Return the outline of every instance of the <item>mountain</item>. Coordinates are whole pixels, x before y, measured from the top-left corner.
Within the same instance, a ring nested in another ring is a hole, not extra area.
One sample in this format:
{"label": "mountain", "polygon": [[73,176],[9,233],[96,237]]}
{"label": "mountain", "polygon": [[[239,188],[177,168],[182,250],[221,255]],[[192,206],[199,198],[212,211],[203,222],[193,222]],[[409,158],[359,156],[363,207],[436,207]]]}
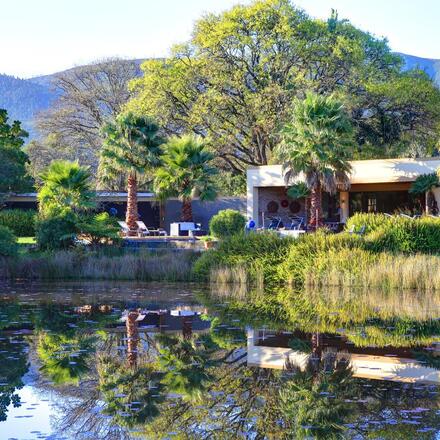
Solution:
{"label": "mountain", "polygon": [[[28,79],[22,79],[6,75],[0,74],[0,108],[6,108],[12,120],[17,119],[21,121],[23,126],[30,134],[30,138],[36,136],[36,132],[33,126],[33,118],[37,113],[50,107],[51,103],[56,99],[56,93],[51,86],[51,84],[55,76],[64,72],[59,72],[54,74],[36,77]],[[419,68],[425,71],[436,83],[440,88],[440,60],[422,58],[406,54],[400,53],[405,62],[404,69]],[[132,61],[139,65],[142,63],[143,59],[137,59]]]}
{"label": "mountain", "polygon": [[436,84],[440,87],[440,59],[429,59],[401,53],[399,53],[403,58],[405,62],[404,67],[405,70],[416,68],[420,69],[424,71],[433,79]]}
{"label": "mountain", "polygon": [[[35,77],[28,79],[22,79],[0,73],[0,109],[7,109],[10,120],[18,120],[22,122],[22,127],[29,132],[29,139],[39,136],[34,126],[34,117],[40,112],[48,109],[57,97],[57,93],[54,89],[53,85],[53,81],[56,76],[83,67],[79,66],[61,72],[57,72],[53,74]],[[145,59],[135,59],[130,61],[139,66]]]}
{"label": "mountain", "polygon": [[7,109],[10,120],[21,120],[23,128],[27,130],[32,136],[36,135],[33,126],[33,117],[40,111],[49,108],[56,96],[55,92],[50,89],[49,85],[43,85],[33,81],[18,78],[11,76],[0,74],[0,108]]}

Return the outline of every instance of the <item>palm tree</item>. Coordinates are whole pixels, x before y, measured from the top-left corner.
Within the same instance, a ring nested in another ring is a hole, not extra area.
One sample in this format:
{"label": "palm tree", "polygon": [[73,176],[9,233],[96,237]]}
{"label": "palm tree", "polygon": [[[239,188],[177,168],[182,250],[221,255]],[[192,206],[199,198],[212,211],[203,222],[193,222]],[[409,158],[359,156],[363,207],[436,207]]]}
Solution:
{"label": "palm tree", "polygon": [[432,193],[433,188],[438,187],[440,184],[439,176],[436,172],[428,174],[425,174],[418,176],[411,186],[409,192],[420,196],[424,196],[425,206],[425,210],[426,214],[431,214],[429,213],[437,214],[438,209],[433,191]]}
{"label": "palm tree", "polygon": [[291,120],[281,133],[281,141],[276,150],[276,154],[282,162],[286,184],[290,185],[302,177],[311,193],[311,206],[310,225],[318,227],[322,224],[322,190],[326,191],[333,195],[338,189],[347,189],[349,185],[349,175],[351,168],[348,159],[350,150],[353,144],[353,129],[343,104],[333,96],[323,96],[309,93],[303,101],[298,100],[294,103]]}
{"label": "palm tree", "polygon": [[199,138],[190,135],[179,138],[180,137],[174,137],[169,140],[165,148],[165,153],[162,158],[163,164],[157,171],[155,181],[155,190],[159,197],[163,199],[171,197],[179,197],[182,202],[182,221],[192,221],[192,207],[191,202],[193,197],[197,196],[203,201],[208,201],[216,199],[217,193],[213,178],[217,173],[217,169],[212,165],[213,155],[205,149],[204,145]]}
{"label": "palm tree", "polygon": [[88,167],[80,166],[78,162],[61,161],[53,161],[41,176],[43,183],[38,194],[39,206],[40,211],[44,216],[51,215],[58,215],[73,212],[84,211],[93,207],[95,194],[91,186],[90,175]]}
{"label": "palm tree", "polygon": [[127,173],[127,199],[126,222],[131,229],[137,229],[136,222],[138,220],[137,197],[138,174],[143,174],[160,164],[160,157],[162,153],[161,146],[163,139],[159,133],[159,127],[151,119],[141,116],[137,116],[132,113],[124,113],[119,115],[113,123],[107,123],[103,128],[105,139],[101,154],[101,171],[106,169],[109,173],[120,172]]}

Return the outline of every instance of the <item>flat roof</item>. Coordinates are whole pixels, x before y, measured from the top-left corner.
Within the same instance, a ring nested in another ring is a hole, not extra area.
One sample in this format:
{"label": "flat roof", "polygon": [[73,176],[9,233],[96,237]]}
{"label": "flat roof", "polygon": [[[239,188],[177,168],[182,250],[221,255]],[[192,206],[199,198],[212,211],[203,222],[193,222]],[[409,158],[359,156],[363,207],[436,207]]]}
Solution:
{"label": "flat roof", "polygon": [[[426,158],[420,159],[400,158],[394,159],[380,159],[352,161],[352,172],[350,176],[351,184],[379,183],[410,182],[414,181],[418,176],[435,172],[440,166],[440,158]],[[248,169],[247,173],[248,185],[256,187],[261,186],[285,186],[281,165],[268,165]]]}

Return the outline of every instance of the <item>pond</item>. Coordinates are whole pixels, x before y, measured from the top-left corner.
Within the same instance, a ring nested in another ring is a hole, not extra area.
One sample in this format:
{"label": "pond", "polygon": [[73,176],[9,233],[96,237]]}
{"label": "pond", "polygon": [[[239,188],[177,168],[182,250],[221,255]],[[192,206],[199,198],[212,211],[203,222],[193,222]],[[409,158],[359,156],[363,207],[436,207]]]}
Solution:
{"label": "pond", "polygon": [[64,283],[50,284],[19,282],[0,286],[0,439],[171,439],[175,438],[264,439],[440,439],[440,294],[408,292],[385,293],[359,290],[293,291],[282,289],[265,292],[241,287],[154,283]]}

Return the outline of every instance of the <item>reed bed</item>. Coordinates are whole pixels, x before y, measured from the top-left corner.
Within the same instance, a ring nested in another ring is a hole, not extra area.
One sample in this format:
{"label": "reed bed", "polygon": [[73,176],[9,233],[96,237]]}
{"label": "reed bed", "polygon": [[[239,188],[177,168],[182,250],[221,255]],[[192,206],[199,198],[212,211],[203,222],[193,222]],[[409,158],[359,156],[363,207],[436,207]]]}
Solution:
{"label": "reed bed", "polygon": [[306,285],[317,287],[327,286],[375,288],[384,290],[403,289],[435,291],[440,289],[440,256],[420,254],[412,255],[403,255],[387,253],[374,254],[360,249],[352,249],[336,254],[330,253],[319,262],[316,270],[308,272],[305,279]]}
{"label": "reed bed", "polygon": [[118,280],[161,281],[190,281],[192,277],[192,266],[199,253],[190,251],[162,251],[150,251],[135,253],[124,253],[114,256],[92,253],[80,253],[73,251],[60,251],[55,253],[32,256],[27,255],[17,258],[0,260],[0,278],[7,279],[95,279]]}

